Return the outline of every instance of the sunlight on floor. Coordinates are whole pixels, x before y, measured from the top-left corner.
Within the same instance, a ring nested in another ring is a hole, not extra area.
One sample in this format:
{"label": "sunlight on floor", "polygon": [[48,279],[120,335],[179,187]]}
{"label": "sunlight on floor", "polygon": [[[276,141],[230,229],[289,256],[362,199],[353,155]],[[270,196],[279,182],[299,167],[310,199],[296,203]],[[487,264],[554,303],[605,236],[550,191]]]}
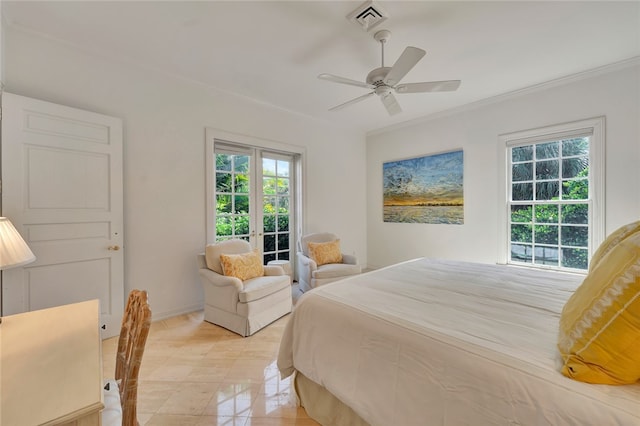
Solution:
{"label": "sunlight on floor", "polygon": [[[182,426],[227,425],[231,426],[318,425],[315,421],[309,418],[303,408],[296,406],[290,377],[281,381],[276,364],[276,358],[283,329],[290,316],[285,316],[252,336],[243,338],[227,330],[204,321],[202,311],[152,323],[140,372],[138,404],[138,419],[141,425],[154,426]],[[103,341],[103,353],[104,377],[113,377],[117,337]]]}

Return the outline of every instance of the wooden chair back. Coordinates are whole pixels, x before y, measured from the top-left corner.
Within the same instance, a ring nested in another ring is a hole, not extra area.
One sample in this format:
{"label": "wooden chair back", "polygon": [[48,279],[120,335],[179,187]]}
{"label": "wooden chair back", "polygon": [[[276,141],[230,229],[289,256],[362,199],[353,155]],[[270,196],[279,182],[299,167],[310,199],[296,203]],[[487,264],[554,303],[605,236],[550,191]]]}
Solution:
{"label": "wooden chair back", "polygon": [[129,295],[123,318],[117,349],[115,379],[119,382],[120,400],[122,408],[122,426],[137,426],[137,399],[138,377],[143,354],[151,322],[151,312],[148,302],[148,296],[146,291],[132,290]]}

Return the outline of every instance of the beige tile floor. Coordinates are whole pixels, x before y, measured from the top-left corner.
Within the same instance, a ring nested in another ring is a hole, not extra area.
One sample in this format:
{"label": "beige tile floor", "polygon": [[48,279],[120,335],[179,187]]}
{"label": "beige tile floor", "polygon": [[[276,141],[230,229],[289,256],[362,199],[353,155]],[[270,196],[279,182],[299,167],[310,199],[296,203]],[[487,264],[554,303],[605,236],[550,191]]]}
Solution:
{"label": "beige tile floor", "polygon": [[[289,314],[252,336],[243,338],[227,330],[204,321],[202,312],[196,312],[152,323],[139,376],[138,417],[140,425],[155,426],[194,426],[217,425],[233,426],[318,425],[315,421],[309,418],[303,408],[297,407],[292,396],[292,383],[289,377],[281,381],[276,364],[276,358],[283,329],[289,318]],[[114,377],[117,337],[103,340],[104,377]]]}

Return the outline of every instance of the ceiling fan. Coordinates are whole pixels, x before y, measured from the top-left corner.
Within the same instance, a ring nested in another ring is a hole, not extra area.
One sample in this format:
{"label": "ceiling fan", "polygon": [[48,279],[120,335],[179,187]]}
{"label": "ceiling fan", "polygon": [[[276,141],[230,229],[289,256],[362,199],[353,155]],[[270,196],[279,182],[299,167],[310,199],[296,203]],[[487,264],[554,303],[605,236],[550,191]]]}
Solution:
{"label": "ceiling fan", "polygon": [[366,82],[362,82],[326,73],[320,74],[317,78],[337,83],[372,89],[370,92],[329,109],[329,111],[338,110],[361,101],[375,94],[379,96],[383,104],[390,115],[396,114],[402,111],[393,93],[413,93],[455,91],[461,84],[460,80],[437,81],[399,84],[402,79],[418,62],[426,54],[424,50],[410,46],[406,48],[392,67],[384,67],[384,46],[391,36],[390,30],[380,30],[374,34],[373,38],[381,44],[382,54],[382,66],[374,69],[367,75]]}

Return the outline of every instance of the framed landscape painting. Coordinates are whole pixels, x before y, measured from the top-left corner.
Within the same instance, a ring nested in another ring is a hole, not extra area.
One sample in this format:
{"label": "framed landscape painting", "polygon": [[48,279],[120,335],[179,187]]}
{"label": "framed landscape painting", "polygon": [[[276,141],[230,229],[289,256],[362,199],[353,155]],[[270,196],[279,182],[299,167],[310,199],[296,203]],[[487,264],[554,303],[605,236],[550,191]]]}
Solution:
{"label": "framed landscape painting", "polygon": [[464,214],[463,181],[463,150],[449,152],[383,163],[383,222],[447,224],[463,224]]}

